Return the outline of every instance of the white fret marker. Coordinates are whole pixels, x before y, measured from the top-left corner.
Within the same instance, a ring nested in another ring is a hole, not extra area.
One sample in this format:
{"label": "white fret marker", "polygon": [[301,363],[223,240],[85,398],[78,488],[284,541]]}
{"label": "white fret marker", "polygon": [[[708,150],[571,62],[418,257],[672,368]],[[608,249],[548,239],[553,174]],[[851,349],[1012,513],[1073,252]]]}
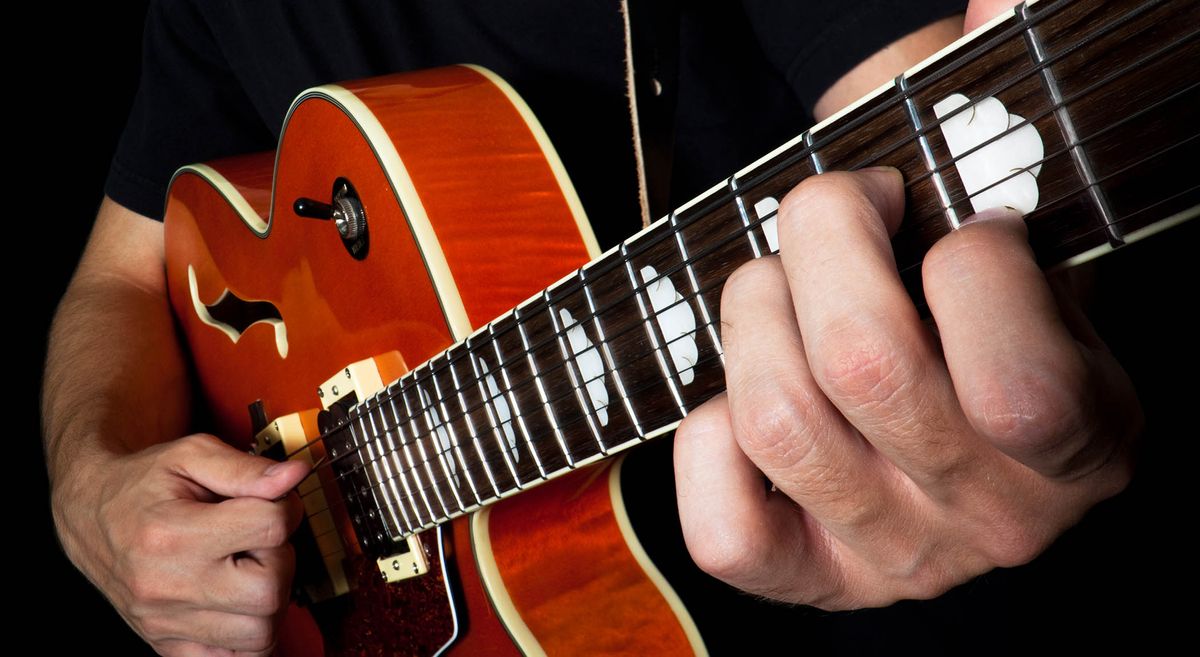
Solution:
{"label": "white fret marker", "polygon": [[416,386],[431,425],[438,444],[438,458],[449,473],[455,486],[459,486],[459,478],[457,474],[457,465],[450,451],[453,447],[444,422],[437,409],[432,403],[430,397],[422,387]]}
{"label": "white fret marker", "polygon": [[509,449],[513,462],[519,462],[520,456],[517,447],[517,440],[512,427],[512,414],[506,398],[501,392],[494,376],[488,372],[488,367],[484,358],[479,358],[480,369],[486,374],[485,380],[490,396],[489,401],[498,417],[499,422],[509,445]]}
{"label": "white fret marker", "polygon": [[[777,224],[777,212],[780,206],[779,202],[773,197],[765,197],[754,204],[754,210],[758,219],[762,220],[760,226],[767,240],[770,250],[774,252],[779,250],[779,246]],[[769,218],[763,218],[769,216]]]}
{"label": "white fret marker", "polygon": [[[1024,122],[1024,118],[1009,113],[1001,101],[993,97],[988,97],[942,122],[940,127],[952,156],[958,158],[955,165],[976,212],[1005,205],[1026,214],[1037,208],[1039,193],[1036,176],[1040,173],[1044,147],[1041,137],[1031,122],[1013,130],[1014,125]],[[934,105],[934,112],[939,119],[968,104],[969,100],[963,94],[953,94]],[[1008,133],[965,156],[959,155],[1003,133]],[[1012,175],[1024,169],[1019,175]]]}
{"label": "white fret marker", "polygon": [[586,391],[600,424],[606,426],[609,420],[607,409],[609,399],[604,380],[604,369],[601,357],[583,328],[566,309],[561,309],[559,314],[563,325],[581,377],[586,384]]}
{"label": "white fret marker", "polygon": [[694,367],[698,358],[698,348],[694,335],[697,324],[695,315],[689,304],[682,301],[682,296],[676,291],[672,282],[666,276],[660,277],[654,267],[647,266],[639,270],[655,315],[655,319],[666,342],[674,366],[683,385],[691,383],[694,379]]}

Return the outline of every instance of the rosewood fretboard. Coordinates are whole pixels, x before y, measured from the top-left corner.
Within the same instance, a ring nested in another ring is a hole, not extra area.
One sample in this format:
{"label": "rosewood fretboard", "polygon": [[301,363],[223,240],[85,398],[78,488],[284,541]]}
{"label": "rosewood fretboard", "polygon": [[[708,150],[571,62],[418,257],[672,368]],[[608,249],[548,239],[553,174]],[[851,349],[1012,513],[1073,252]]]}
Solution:
{"label": "rosewood fretboard", "polygon": [[[776,250],[774,216],[779,200],[800,181],[819,172],[885,165],[898,168],[906,179],[907,217],[892,243],[902,279],[920,302],[920,260],[935,242],[975,211],[972,201],[1018,177],[1034,178],[1039,201],[1026,218],[1035,250],[1044,265],[1072,264],[1195,215],[1200,201],[1200,129],[1196,107],[1200,107],[1200,3],[1194,0],[1047,0],[1019,7],[943,55],[907,73],[849,110],[801,135],[426,363],[352,409],[346,421],[324,438],[364,549],[382,554],[397,540],[669,430],[694,408],[725,388],[718,316],[723,283],[738,265]],[[968,191],[959,163],[1031,124],[1043,143],[1043,155]],[[1004,130],[953,155],[943,127],[987,98],[997,98],[1015,118]],[[971,102],[939,117],[935,106],[957,93]]]}

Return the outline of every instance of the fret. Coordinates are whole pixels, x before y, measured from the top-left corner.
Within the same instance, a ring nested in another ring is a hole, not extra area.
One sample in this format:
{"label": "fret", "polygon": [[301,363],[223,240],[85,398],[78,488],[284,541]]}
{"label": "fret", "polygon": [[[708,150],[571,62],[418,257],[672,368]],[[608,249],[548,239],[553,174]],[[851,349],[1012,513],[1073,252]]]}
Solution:
{"label": "fret", "polygon": [[[404,470],[411,475],[413,487],[422,503],[429,519],[428,523],[420,517],[420,506],[414,504],[417,514],[417,518],[421,523],[422,527],[433,523],[437,516],[427,492],[428,487],[422,480],[420,467],[424,462],[423,451],[419,442],[419,433],[414,431],[414,414],[405,394],[405,384],[411,381],[402,381],[396,388],[394,396],[389,397],[389,402],[396,425],[397,434],[401,437],[401,444],[407,467]],[[401,420],[396,402],[397,397],[405,409],[405,420]],[[414,454],[414,445],[421,457],[420,461]],[[408,425],[407,431],[404,425]]]}
{"label": "fret", "polygon": [[[1200,50],[1197,28],[1200,24],[1200,4],[1179,2],[1115,0],[1100,10],[1094,3],[1074,3],[1053,14],[1036,3],[1028,9],[1038,19],[1037,34],[1050,71],[1065,102],[1080,145],[1086,148],[1093,176],[1101,184],[1118,235],[1125,236],[1162,218],[1196,205],[1194,168],[1200,146],[1182,127],[1190,127],[1192,137],[1196,136],[1194,117],[1200,98],[1195,76]],[[1085,250],[1074,245],[1055,250],[1059,259]],[[1094,226],[1105,219],[1094,211],[1094,200],[1087,198]],[[1107,239],[1105,231],[1092,231]]]}
{"label": "fret", "polygon": [[[525,328],[522,309],[518,306],[513,313],[513,318],[526,358],[527,365],[532,375],[535,388],[543,406],[547,421],[566,462],[567,467],[575,468],[575,459],[568,446],[548,395],[532,350],[532,346]],[[539,339],[544,336],[549,337],[543,332],[538,332]]]}
{"label": "fret", "polygon": [[651,320],[650,307],[638,278],[629,259],[626,244],[621,244],[620,252],[625,261],[625,266],[638,309],[643,321],[647,335],[653,349],[654,356],[657,361],[663,376],[681,416],[687,416],[687,411],[679,390],[679,385],[674,366],[669,364],[662,351],[663,346],[666,342],[659,330],[657,323]]}
{"label": "fret", "polygon": [[[469,434],[480,465],[493,492],[494,496],[499,497],[502,493],[484,448],[484,442],[480,437],[470,413],[467,398],[468,387],[469,383],[460,379],[455,362],[460,358],[452,353],[457,347],[447,353],[447,370],[450,377],[451,389],[455,391],[462,417]],[[483,407],[484,403],[481,397],[479,406]],[[470,359],[470,355],[465,353],[465,358]]]}
{"label": "fret", "polygon": [[[513,426],[511,409],[494,373],[490,371],[486,358],[494,358],[489,355],[485,356],[475,355],[472,338],[467,340],[468,353],[484,408],[495,439],[496,446],[513,478],[514,486],[518,489],[523,488],[525,482],[539,475],[535,472],[523,478],[519,472],[520,456],[516,434]],[[532,461],[526,459],[526,467]]]}
{"label": "fret", "polygon": [[[670,366],[683,408],[694,409],[725,388],[725,376],[720,353],[701,333],[715,327],[704,323],[704,314],[698,309],[702,298],[695,297],[689,288],[687,271],[692,265],[683,260],[679,247],[682,235],[671,215],[653,234],[653,239],[644,238],[630,245],[626,257],[639,282],[641,297],[645,299],[652,323],[657,330],[658,346]],[[744,226],[734,224],[728,227],[739,232],[746,230]],[[711,215],[697,218],[698,222],[712,221]],[[744,244],[742,239],[734,237],[739,244]],[[726,205],[734,205],[729,198]]]}
{"label": "fret", "polygon": [[[418,485],[422,490],[429,489],[433,494],[433,499],[439,504],[440,512],[432,508],[432,501],[429,501],[431,516],[435,519],[441,515],[449,516],[450,510],[443,496],[435,474],[430,452],[435,450],[426,448],[418,418],[421,414],[422,407],[418,405],[421,395],[418,388],[416,395],[410,395],[410,388],[416,389],[415,380],[410,380],[412,386],[399,388],[399,396],[405,408],[408,419],[408,427],[420,461],[416,463],[415,468],[423,469],[426,476],[427,487]],[[412,397],[416,397],[416,402],[412,402]],[[425,498],[429,500],[428,494],[424,494]]]}
{"label": "fret", "polygon": [[574,315],[581,317],[589,317],[598,339],[605,364],[622,403],[621,407],[609,406],[610,420],[614,426],[613,435],[620,437],[626,433],[619,430],[622,426],[620,408],[624,408],[627,423],[633,430],[638,439],[645,439],[645,434],[631,403],[623,378],[615,360],[598,313],[595,299],[588,284],[586,270],[580,269],[578,275],[583,296],[586,303],[586,314]]}
{"label": "fret", "polygon": [[[672,212],[668,217],[668,223],[672,228],[674,238],[693,296],[700,311],[702,320],[711,345],[716,353],[723,369],[725,363],[723,349],[717,330],[717,326],[713,316],[709,311],[697,276],[691,262],[682,233],[678,229],[676,213]],[[772,244],[772,250],[777,251],[777,244]],[[778,207],[778,203],[770,212],[775,212]],[[767,226],[765,218],[760,225]],[[761,202],[756,208],[761,207]],[[762,215],[758,215],[761,220]]]}
{"label": "fret", "polygon": [[824,173],[826,169],[818,152],[815,146],[811,129],[803,134],[803,140],[804,146],[807,151],[810,162],[815,174],[819,174]]}
{"label": "fret", "polygon": [[[490,342],[496,363],[496,369],[499,373],[504,395],[511,409],[514,424],[521,435],[527,452],[530,456],[537,470],[538,476],[543,480],[547,478],[548,472],[542,461],[542,456],[538,451],[526,417],[522,410],[514,388],[513,378],[509,373],[509,367],[506,363],[504,353],[501,349],[498,338],[507,333],[496,331],[496,323],[491,323],[488,327]],[[512,319],[510,315],[503,319]]]}
{"label": "fret", "polygon": [[[430,370],[431,362],[414,370],[412,374],[414,381],[413,385],[416,390],[416,400],[420,403],[422,416],[437,466],[434,470],[434,484],[440,488],[448,486],[458,510],[465,508],[460,490],[462,481],[459,471],[459,465],[452,454],[453,443],[445,422],[428,392],[428,383],[422,382],[420,373],[424,372],[432,376]],[[445,505],[448,515],[454,511]],[[443,499],[445,495],[439,494],[439,499]],[[436,476],[440,470],[441,477]]]}
{"label": "fret", "polygon": [[[1027,213],[1031,242],[1036,250],[1076,238],[1088,238],[1098,244],[1106,242],[1102,234],[1093,232],[1095,221],[1093,208],[1085,193],[1053,113],[1053,107],[1042,86],[1036,63],[1031,60],[1015,14],[985,30],[983,38],[995,43],[989,56],[965,61],[936,63],[906,75],[913,103],[956,212],[961,218],[990,207],[1010,206]],[[938,230],[910,238],[904,248],[906,262],[915,263],[940,235]],[[1039,220],[1048,203],[1053,204],[1054,219],[1048,223]]]}
{"label": "fret", "polygon": [[[381,403],[379,408],[380,422],[389,438],[390,456],[394,468],[405,492],[405,497],[412,512],[413,521],[409,525],[411,530],[425,525],[426,521],[422,519],[419,495],[423,498],[419,478],[414,470],[413,462],[408,452],[409,448],[405,436],[405,432],[394,399],[403,384],[403,378],[386,388],[386,393],[381,401],[386,403],[386,407]],[[390,408],[393,425],[388,428],[387,413]],[[426,501],[426,507],[431,520],[432,513]]]}
{"label": "fret", "polygon": [[960,220],[952,204],[943,178],[938,168],[928,139],[924,133],[925,129],[913,100],[908,93],[908,87],[907,78],[902,74],[895,78],[896,91],[903,97],[904,106],[911,124],[912,132],[918,143],[920,152],[930,176],[931,182],[951,228],[956,229],[960,228]]}
{"label": "fret", "polygon": [[[759,222],[759,228],[771,252],[779,252],[777,212],[781,200],[799,183],[817,173],[812,159],[805,150],[804,139],[797,137],[736,174],[740,195],[745,201],[745,205],[753,209],[753,220]],[[678,224],[677,218],[673,213],[670,218],[673,224]],[[694,248],[690,257],[696,257]],[[703,280],[692,273],[697,280]],[[807,132],[801,137],[809,137]],[[677,237],[682,241],[682,234]]]}
{"label": "fret", "polygon": [[[584,419],[600,453],[606,455],[608,451],[598,425],[608,425],[608,394],[604,380],[605,376],[604,367],[598,351],[587,336],[583,327],[567,309],[560,310],[562,317],[558,316],[550,295],[550,290],[545,290],[542,295],[570,382],[573,395],[583,414]],[[583,361],[582,370],[587,371],[588,375],[583,374],[579,360]]]}
{"label": "fret", "polygon": [[[385,404],[391,405],[392,385],[385,389],[385,394],[378,397],[376,411],[380,417],[378,421],[383,432],[382,436],[387,445],[387,454],[385,462],[394,474],[390,475],[394,480],[398,479],[404,491],[403,495],[396,495],[401,500],[400,509],[405,519],[405,523],[409,531],[422,523],[408,476],[408,468],[401,460],[401,452],[403,441],[403,434],[397,419],[392,427],[388,426]],[[413,512],[410,517],[409,510]]]}
{"label": "fret", "polygon": [[[1040,66],[1040,74],[1044,88],[1054,108],[1053,114],[1066,141],[1071,156],[1079,173],[1087,187],[1088,195],[1112,245],[1116,247],[1125,243],[1116,225],[1116,219],[1105,194],[1096,177],[1089,157],[1082,144],[1051,67],[1046,66],[1047,58],[1042,44],[1033,25],[1023,30],[1026,45],[1034,62]],[[1022,2],[1017,8],[1017,15],[1024,20],[1030,19],[1032,15],[1027,4]]]}
{"label": "fret", "polygon": [[744,233],[750,244],[754,257],[758,258],[762,256],[762,251],[755,236],[751,220],[745,206],[745,202],[739,193],[736,177],[731,176],[726,183],[734,200],[740,218],[745,229]]}
{"label": "fret", "polygon": [[[464,507],[480,505],[483,500],[476,482],[477,475],[481,473],[481,464],[472,461],[470,455],[475,452],[474,435],[468,427],[468,432],[464,433],[454,428],[456,421],[467,427],[466,416],[452,413],[450,408],[460,396],[450,374],[450,350],[441,357],[430,362],[428,369],[430,374],[429,379],[433,386],[434,396],[437,400],[437,407],[447,428],[452,445],[453,452],[461,468],[473,501],[469,499]],[[472,442],[465,447],[460,440],[460,435],[470,436]],[[448,395],[451,401],[446,402]]]}
{"label": "fret", "polygon": [[[606,429],[616,438],[607,442],[610,446],[628,438],[641,437],[657,427],[678,420],[679,414],[657,361],[638,308],[636,295],[631,293],[623,259],[617,249],[583,269],[582,276],[587,283],[584,288],[559,300],[558,307],[568,309],[575,319],[593,317],[591,323],[610,372],[618,373],[620,385],[618,392],[622,397],[622,405],[609,404],[610,422]],[[655,227],[642,238],[654,239],[661,227]],[[738,240],[737,244],[748,252],[744,241]]]}
{"label": "fret", "polygon": [[[396,485],[395,478],[401,474],[399,469],[393,470],[394,454],[394,443],[384,425],[382,434],[376,424],[375,415],[370,409],[370,404],[364,404],[365,414],[370,420],[370,433],[374,434],[376,443],[381,445],[378,458],[372,456],[372,461],[380,466],[383,472],[379,485],[386,487],[384,492],[391,492],[396,504],[388,504],[388,511],[397,530],[392,536],[398,536],[411,529],[413,525],[403,502],[407,497],[401,494]],[[380,393],[371,398],[378,410],[382,402]],[[403,524],[396,515],[396,506],[403,517]],[[363,424],[364,432],[367,427],[360,414],[360,420]]]}

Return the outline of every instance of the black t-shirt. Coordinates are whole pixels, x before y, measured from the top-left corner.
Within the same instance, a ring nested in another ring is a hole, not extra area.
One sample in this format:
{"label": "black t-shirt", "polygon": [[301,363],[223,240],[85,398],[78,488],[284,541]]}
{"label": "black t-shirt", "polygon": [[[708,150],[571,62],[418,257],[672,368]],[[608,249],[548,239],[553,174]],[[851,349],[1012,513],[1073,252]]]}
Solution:
{"label": "black t-shirt", "polygon": [[[640,216],[627,94],[624,27],[619,3],[613,0],[526,0],[501,3],[446,0],[419,2],[164,0],[152,3],[146,23],[143,77],[128,124],[112,162],[105,192],[116,201],[146,216],[161,218],[168,179],[178,166],[223,156],[273,149],[288,105],[303,89],[320,84],[464,62],[483,65],[500,74],[522,95],[543,124],[575,184],[602,245],[609,245],[637,230]],[[657,214],[677,205],[810,126],[812,105],[824,90],[862,59],[909,32],[964,8],[965,0],[759,1],[742,3],[632,2],[630,18],[641,122],[653,163],[673,162],[669,171],[658,165],[650,170],[652,209]]]}

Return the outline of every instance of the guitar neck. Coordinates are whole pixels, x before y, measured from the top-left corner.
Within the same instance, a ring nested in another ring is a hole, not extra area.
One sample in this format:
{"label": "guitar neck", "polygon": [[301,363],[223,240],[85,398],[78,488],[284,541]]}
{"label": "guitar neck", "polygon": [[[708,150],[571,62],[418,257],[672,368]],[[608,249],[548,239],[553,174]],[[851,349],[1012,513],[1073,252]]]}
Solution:
{"label": "guitar neck", "polygon": [[824,171],[891,165],[904,173],[907,214],[892,242],[900,276],[918,304],[922,303],[920,264],[929,247],[977,210],[1006,205],[1024,211],[1034,252],[1045,267],[1079,263],[1196,215],[1200,191],[1193,164],[1200,155],[1195,109],[1200,105],[1200,2],[1184,1],[1046,0],[1021,5],[724,181],[352,408],[343,425],[324,436],[329,454],[356,454],[331,463],[355,512],[359,536],[378,537],[380,547],[673,429],[684,415],[725,388],[719,317],[723,282],[740,264],[779,250],[775,214],[784,195],[800,181]]}

